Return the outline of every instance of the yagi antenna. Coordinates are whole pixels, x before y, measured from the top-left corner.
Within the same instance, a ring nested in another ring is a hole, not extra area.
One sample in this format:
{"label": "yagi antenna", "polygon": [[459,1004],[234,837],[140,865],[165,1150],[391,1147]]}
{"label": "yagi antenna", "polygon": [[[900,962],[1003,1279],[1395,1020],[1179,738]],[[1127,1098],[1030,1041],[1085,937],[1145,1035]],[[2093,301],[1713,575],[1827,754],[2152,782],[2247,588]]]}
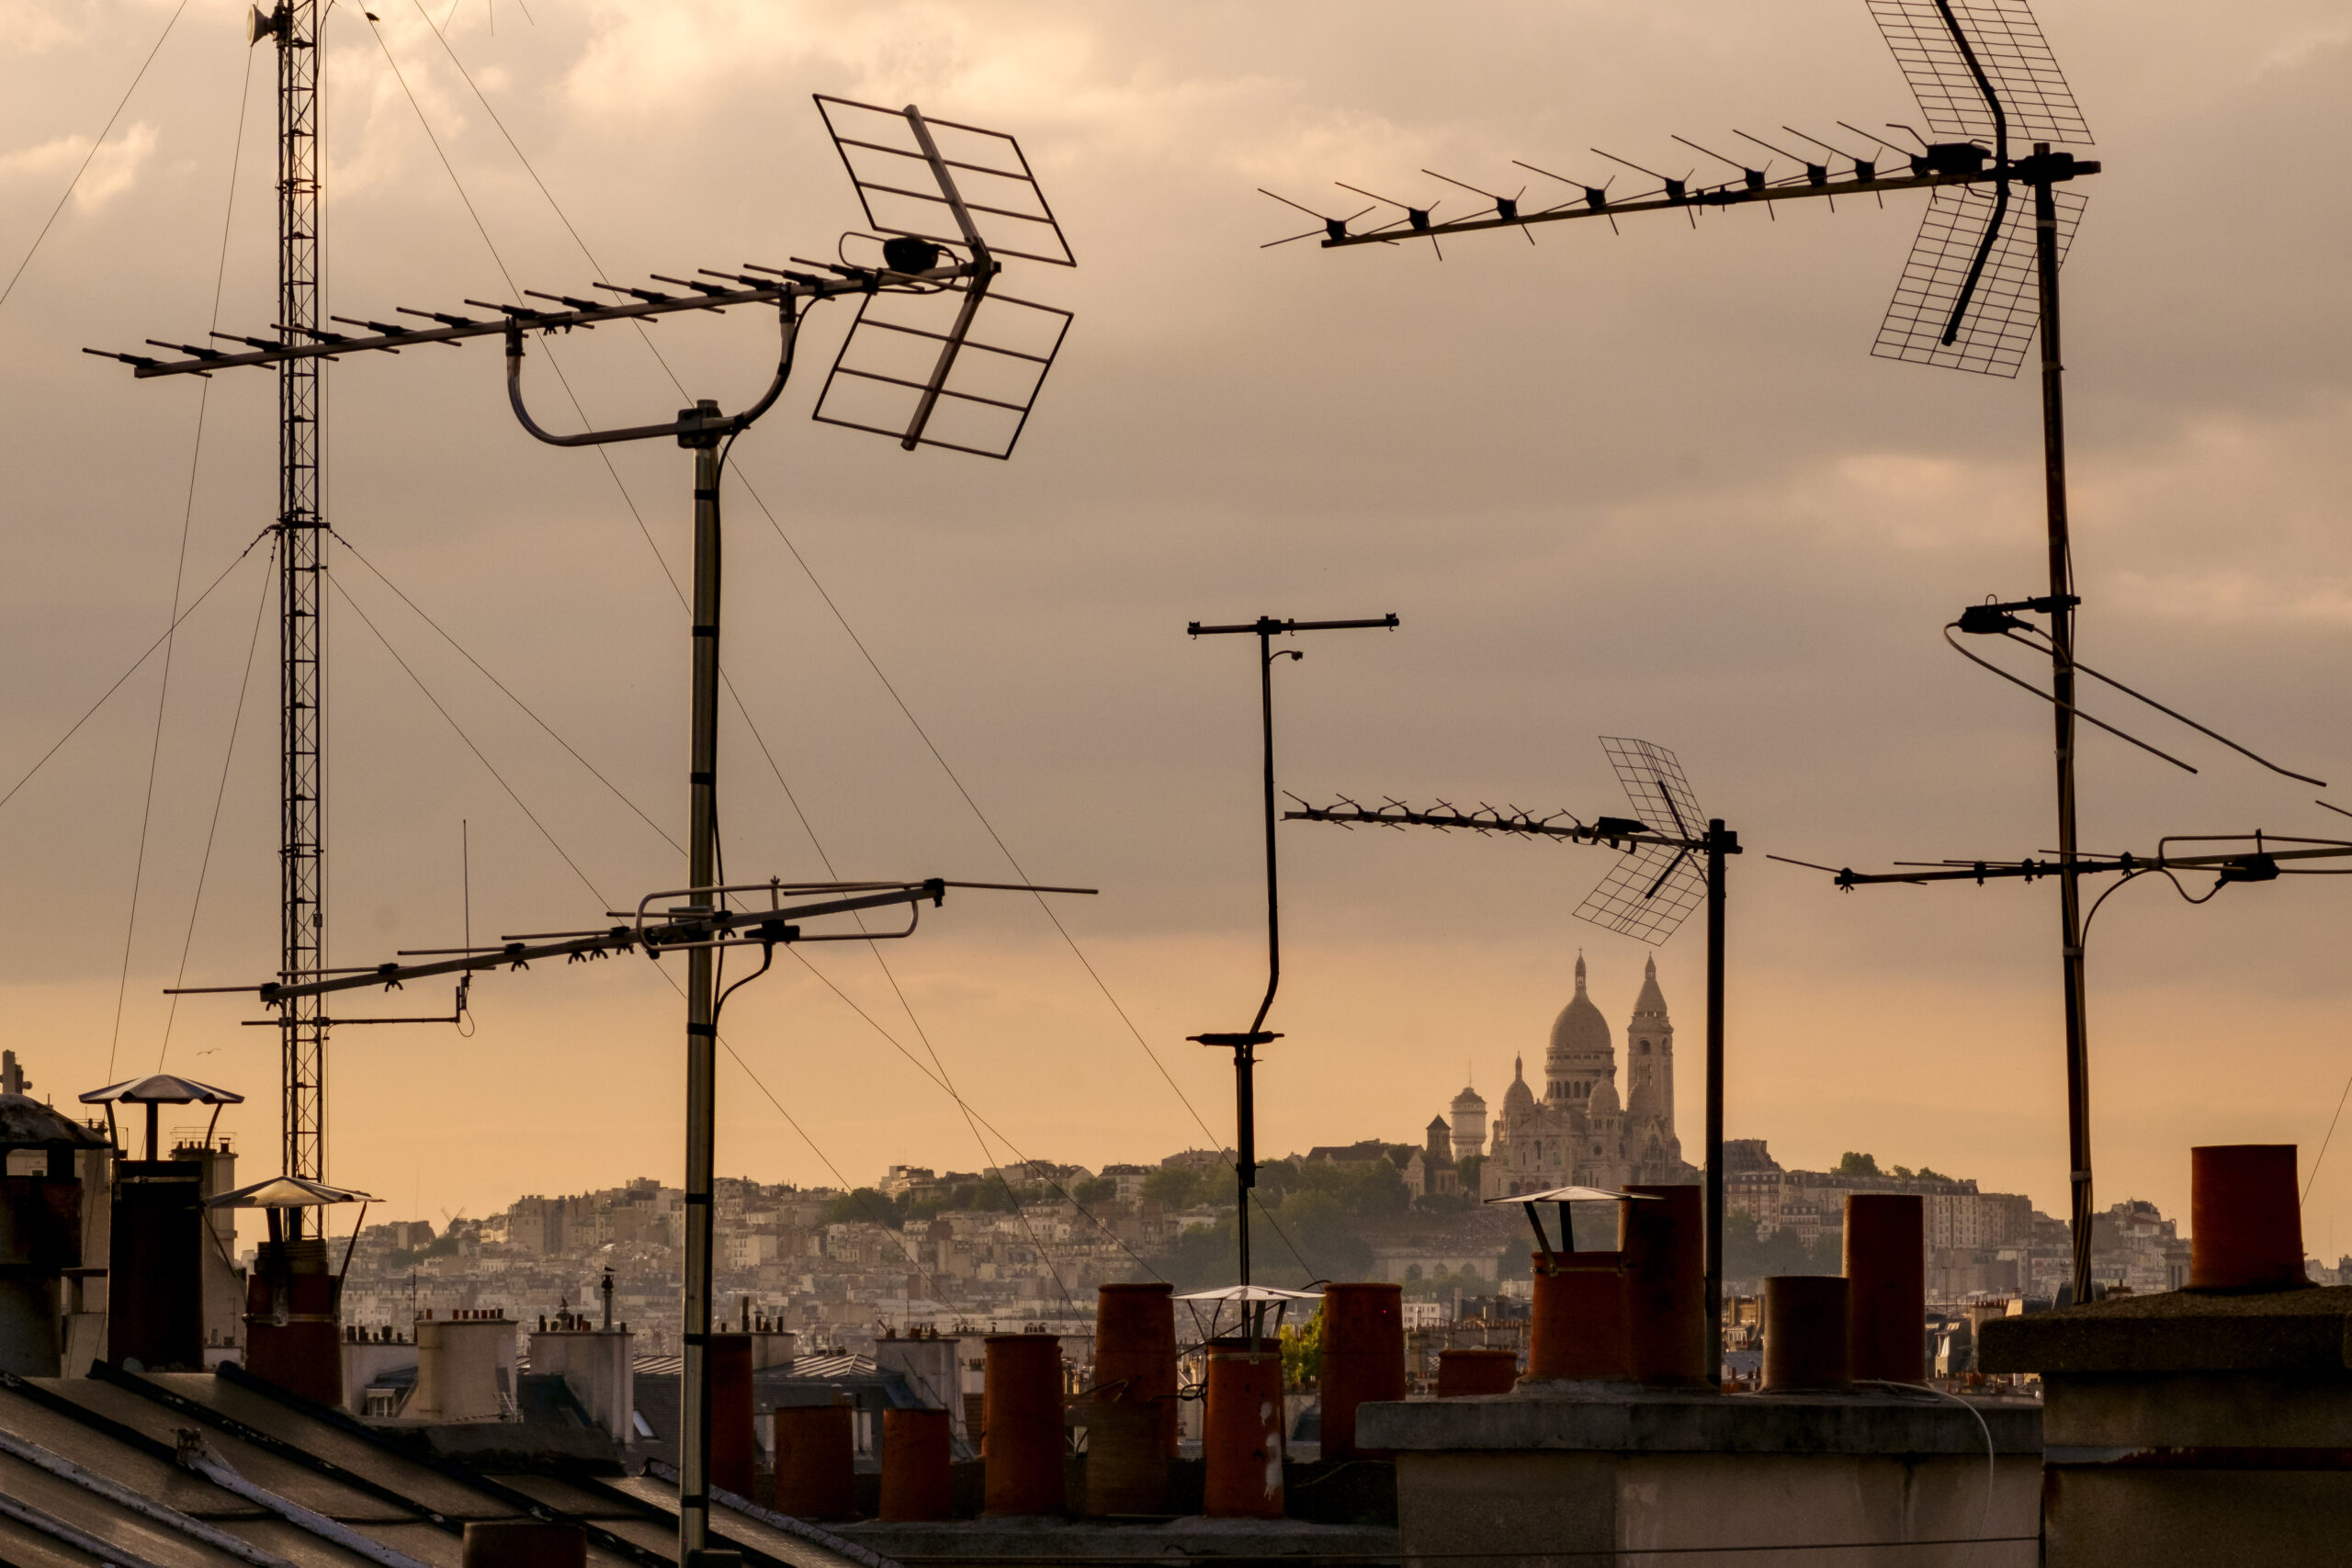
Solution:
{"label": "yagi antenna", "polygon": [[[826,300],[855,296],[860,306],[812,412],[816,420],[889,435],[909,450],[926,445],[1000,458],[1010,457],[1071,320],[1069,310],[1004,295],[996,286],[1007,257],[1066,266],[1076,259],[1016,141],[1007,133],[820,94],[814,99],[857,193],[877,255],[653,277],[667,288],[601,285],[616,301],[528,293],[561,309],[468,299],[481,315],[401,307],[394,312],[432,325],[362,321],[367,336],[286,330],[279,340],[239,336],[241,354],[183,344],[181,361],[118,354],[141,377],[206,375],[232,367],[288,367],[314,376],[317,360],[493,335],[504,341],[509,407],[531,436],[559,447],[671,439],[692,454],[694,529],[687,886],[650,897],[627,924],[368,970],[327,976],[307,962],[249,991],[294,1020],[331,991],[524,964],[536,958],[593,959],[628,951],[684,950],[686,1100],[684,1389],[679,1437],[679,1562],[695,1562],[708,1545],[710,1408],[691,1391],[707,1387],[713,1281],[711,1255],[718,1020],[728,995],[768,970],[776,946],[836,938],[801,930],[808,919],[903,906],[905,931],[840,932],[838,941],[910,935],[920,906],[944,897],[949,882],[723,886],[718,873],[718,735],[721,615],[721,466],[727,446],[775,405],[792,372],[805,312]],[[528,407],[522,378],[526,339],[549,333],[740,306],[774,307],[778,329],[775,368],[763,392],[731,413],[707,399],[656,423],[569,433],[543,428]],[[718,989],[717,949],[758,945],[759,968]],[[281,526],[318,532],[308,507],[281,515]],[[765,890],[769,908],[739,913],[740,895]],[[786,890],[827,895],[786,906]]]}
{"label": "yagi antenna", "polygon": [[[2087,126],[2026,0],[1866,0],[1920,111],[1917,153],[1839,119],[1838,126],[1880,147],[1887,162],[1851,155],[1849,177],[1815,176],[1779,182],[1702,147],[1697,149],[1743,170],[1739,184],[1697,188],[1595,148],[1596,154],[1661,181],[1659,196],[1564,205],[1516,217],[1511,226],[1679,209],[1695,224],[1696,209],[1913,191],[1926,192],[1928,206],[1871,352],[1879,356],[2002,378],[2015,378],[2038,337],[2042,398],[2053,679],[2047,697],[2056,705],[2063,976],[2069,1089],[2069,1147],[2076,1300],[2087,1298],[2092,1218],[2086,1088],[2088,1074],[2074,777],[2074,594],[2064,454],[2063,361],[2059,342],[2059,272],[2085,204],[2068,186],[2101,167],[2062,148],[2091,145]],[[1430,238],[1505,226],[1498,217],[1429,223]],[[1657,895],[1667,897],[1675,874],[1661,863]],[[1326,240],[1327,249],[1367,243],[1363,235]]]}
{"label": "yagi antenna", "polygon": [[1272,248],[1321,233],[1330,239],[1345,238],[1349,232],[1347,225],[1375,209],[1368,207],[1344,218],[1334,218],[1259,186],[1260,193],[1316,219],[1322,228],[1262,243],[1260,248]]}
{"label": "yagi antenna", "polygon": [[[1702,902],[1707,908],[1706,1159],[1704,1276],[1709,1321],[1719,1324],[1723,1258],[1724,1001],[1725,857],[1742,852],[1737,837],[1721,819],[1705,818],[1674,753],[1645,740],[1603,736],[1600,742],[1627,795],[1634,817],[1599,816],[1589,823],[1566,811],[1537,817],[1516,807],[1481,806],[1466,813],[1443,800],[1419,810],[1391,797],[1380,807],[1366,808],[1341,795],[1338,805],[1288,811],[1284,819],[1468,830],[1480,834],[1603,846],[1617,852],[1615,863],[1577,912],[1577,917],[1650,943],[1664,942]],[[1718,1337],[1713,1363],[1722,1361]]]}
{"label": "yagi antenna", "polygon": [[[1334,180],[1340,187],[1403,211],[1405,227],[1415,236],[1430,236],[1433,250],[1442,260],[1442,253],[1432,232],[1432,216],[1439,202],[1433,201],[1423,207],[1416,207],[1343,182]],[[1373,234],[1380,236],[1392,235],[1397,225],[1392,222],[1381,230],[1373,231]]]}
{"label": "yagi antenna", "polygon": [[[1503,222],[1515,222],[1519,216],[1519,203],[1525,191],[1524,186],[1512,197],[1504,197],[1429,169],[1422,169],[1422,174],[1483,197],[1494,203],[1495,216]],[[1532,234],[1526,234],[1530,243],[1534,244]]]}

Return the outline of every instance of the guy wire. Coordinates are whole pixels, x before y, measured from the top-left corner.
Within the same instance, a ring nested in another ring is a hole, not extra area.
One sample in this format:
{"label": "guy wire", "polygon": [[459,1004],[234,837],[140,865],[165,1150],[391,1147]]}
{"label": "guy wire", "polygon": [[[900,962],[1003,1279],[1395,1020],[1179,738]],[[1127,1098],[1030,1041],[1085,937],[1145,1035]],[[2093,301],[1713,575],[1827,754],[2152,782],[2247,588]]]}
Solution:
{"label": "guy wire", "polygon": [[0,306],[5,304],[59,217],[139,85],[187,7],[187,0],[180,1],[97,136],[94,138],[87,152],[5,287],[0,287]]}
{"label": "guy wire", "polygon": [[[236,747],[261,630],[265,623],[276,574],[274,570],[265,572],[252,637],[234,709],[191,906],[158,1054],[156,1072],[163,1072],[180,1000],[178,987],[185,985],[186,974]],[[274,567],[276,556],[275,537],[267,560]]]}
{"label": "guy wire", "polygon": [[[1007,862],[1023,880],[1027,880],[1027,874],[1021,868],[1018,862],[979,807],[922,726],[898,694],[895,687],[882,671],[864,645],[821,583],[811,571],[763,499],[746,478],[743,481],[746,490],[788,549],[826,603],[829,609],[842,626],[875,673],[933,755],[967,806],[972,811]],[[1095,985],[1101,990],[1130,1033],[1151,1060],[1155,1067],[1176,1093],[1194,1121],[1210,1139],[1213,1146],[1216,1144],[1216,1134],[1211,1130],[1157,1055],[1151,1049],[1125,1010],[1118,1001],[1091,963],[1086,956],[1043,897],[1035,896],[1038,906],[1064,940]],[[441,146],[438,138],[433,132],[424,115],[421,107],[408,85],[390,51],[388,41],[384,39],[379,25],[371,20],[371,27],[386,57],[410,102],[413,109],[426,132],[450,177],[483,240],[492,252],[493,257],[511,291],[517,287],[506,267],[470,199],[465,196],[462,184]],[[447,40],[436,28],[435,36],[448,53],[488,115],[499,128],[502,135],[507,141],[548,201],[550,206],[556,212],[591,265],[601,270],[601,265],[557,201],[530,164],[487,99],[470,75],[458,60]],[[682,605],[685,604],[684,595],[668,564],[666,558],[662,557],[633,500],[612,465],[609,456],[599,446],[598,453],[604,459],[616,486],[619,490],[650,548],[653,551],[665,577],[669,580],[674,595],[678,597]],[[1261,1201],[1255,1200],[1259,1210],[1301,1266],[1311,1277],[1315,1272],[1299,1253],[1297,1247],[1282,1226]],[[775,761],[764,741],[734,688],[731,680],[727,682],[730,696],[754,735],[760,741],[762,750],[770,762],[772,769],[775,769]],[[637,323],[639,333],[682,396],[685,396],[683,385],[660,352],[644,332],[641,321]],[[564,377],[560,366],[556,366],[551,348],[548,355],[550,365],[556,368],[560,381],[576,411],[580,411],[579,400],[572,390],[568,378]],[[881,959],[877,950],[876,954],[877,963],[881,963],[888,974],[887,963]],[[781,781],[781,773],[779,768],[776,773]],[[805,813],[801,818],[805,828]],[[820,850],[820,860],[825,858]],[[811,837],[812,845],[815,841],[812,832]],[[795,807],[797,814],[798,810],[796,801]],[[896,983],[894,978],[892,984],[896,989]],[[428,27],[431,20],[427,17]]]}
{"label": "guy wire", "polygon": [[256,535],[187,608],[81,716],[5,794],[0,794],[0,807],[4,807],[51,761],[94,715],[165,644],[173,630],[196,612],[256,546],[275,532],[274,526],[266,528]]}
{"label": "guy wire", "polygon": [[[175,630],[167,629],[137,846],[106,1077],[113,1081],[143,882],[144,860],[152,824],[153,798],[176,649]],[[199,476],[211,381],[208,376],[200,389],[175,568],[171,627],[176,627]],[[240,85],[237,118],[209,328],[218,327],[248,104],[254,51],[248,49]]]}

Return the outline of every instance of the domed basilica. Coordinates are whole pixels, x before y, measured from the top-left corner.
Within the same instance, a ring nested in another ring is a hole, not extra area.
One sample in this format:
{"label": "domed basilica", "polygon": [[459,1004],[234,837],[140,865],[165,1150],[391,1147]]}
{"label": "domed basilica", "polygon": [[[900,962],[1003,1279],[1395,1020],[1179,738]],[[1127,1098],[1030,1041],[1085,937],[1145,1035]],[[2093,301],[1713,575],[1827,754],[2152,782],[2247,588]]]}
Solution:
{"label": "domed basilica", "polygon": [[[1692,1179],[1696,1169],[1683,1160],[1674,1124],[1673,1030],[1651,960],[1626,1032],[1627,1089],[1622,1102],[1618,1092],[1616,1051],[1611,1028],[1588,995],[1586,964],[1579,955],[1575,968],[1575,995],[1555,1021],[1544,1063],[1542,1099],[1525,1079],[1522,1059],[1515,1062],[1515,1078],[1505,1093],[1481,1173],[1482,1199],[1576,1184],[1616,1188],[1631,1182],[1671,1183]],[[1453,1106],[1455,1151],[1463,1155],[1480,1151],[1463,1145],[1465,1100],[1476,1098],[1467,1089]]]}

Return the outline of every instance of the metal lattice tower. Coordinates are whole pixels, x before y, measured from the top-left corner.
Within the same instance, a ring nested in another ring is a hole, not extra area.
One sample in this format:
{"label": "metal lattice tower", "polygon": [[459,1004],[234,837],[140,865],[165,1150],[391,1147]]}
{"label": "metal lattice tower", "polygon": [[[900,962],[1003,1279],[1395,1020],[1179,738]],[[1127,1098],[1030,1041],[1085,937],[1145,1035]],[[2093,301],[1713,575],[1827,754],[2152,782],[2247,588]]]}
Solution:
{"label": "metal lattice tower", "polygon": [[[299,356],[279,362],[279,485],[277,519],[281,621],[281,978],[288,985],[316,979],[325,964],[324,750],[325,729],[324,526],[322,515],[323,362]],[[276,34],[278,69],[278,334],[288,346],[316,340],[320,318],[319,0],[286,0],[266,23]],[[280,1012],[283,1173],[315,1179],[325,1179],[327,1021],[322,999],[303,997]]]}

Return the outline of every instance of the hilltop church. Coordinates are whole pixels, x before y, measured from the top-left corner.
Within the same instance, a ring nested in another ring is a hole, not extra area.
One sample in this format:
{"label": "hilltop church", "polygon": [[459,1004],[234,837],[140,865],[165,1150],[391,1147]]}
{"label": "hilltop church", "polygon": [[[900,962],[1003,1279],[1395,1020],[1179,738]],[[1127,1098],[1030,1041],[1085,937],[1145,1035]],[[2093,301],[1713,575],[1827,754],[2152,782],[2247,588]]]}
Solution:
{"label": "hilltop church", "polygon": [[[1544,1064],[1544,1090],[1541,1100],[1524,1077],[1523,1059],[1517,1059],[1482,1167],[1479,1197],[1487,1199],[1576,1184],[1616,1189],[1632,1182],[1674,1183],[1695,1179],[1696,1169],[1683,1160],[1674,1123],[1673,1029],[1651,959],[1626,1032],[1627,1091],[1621,1103],[1616,1080],[1616,1052],[1610,1025],[1588,995],[1586,963],[1580,954],[1575,968],[1575,994],[1553,1024]],[[1457,1157],[1480,1153],[1487,1113],[1483,1097],[1467,1088],[1451,1103],[1453,1150]]]}

